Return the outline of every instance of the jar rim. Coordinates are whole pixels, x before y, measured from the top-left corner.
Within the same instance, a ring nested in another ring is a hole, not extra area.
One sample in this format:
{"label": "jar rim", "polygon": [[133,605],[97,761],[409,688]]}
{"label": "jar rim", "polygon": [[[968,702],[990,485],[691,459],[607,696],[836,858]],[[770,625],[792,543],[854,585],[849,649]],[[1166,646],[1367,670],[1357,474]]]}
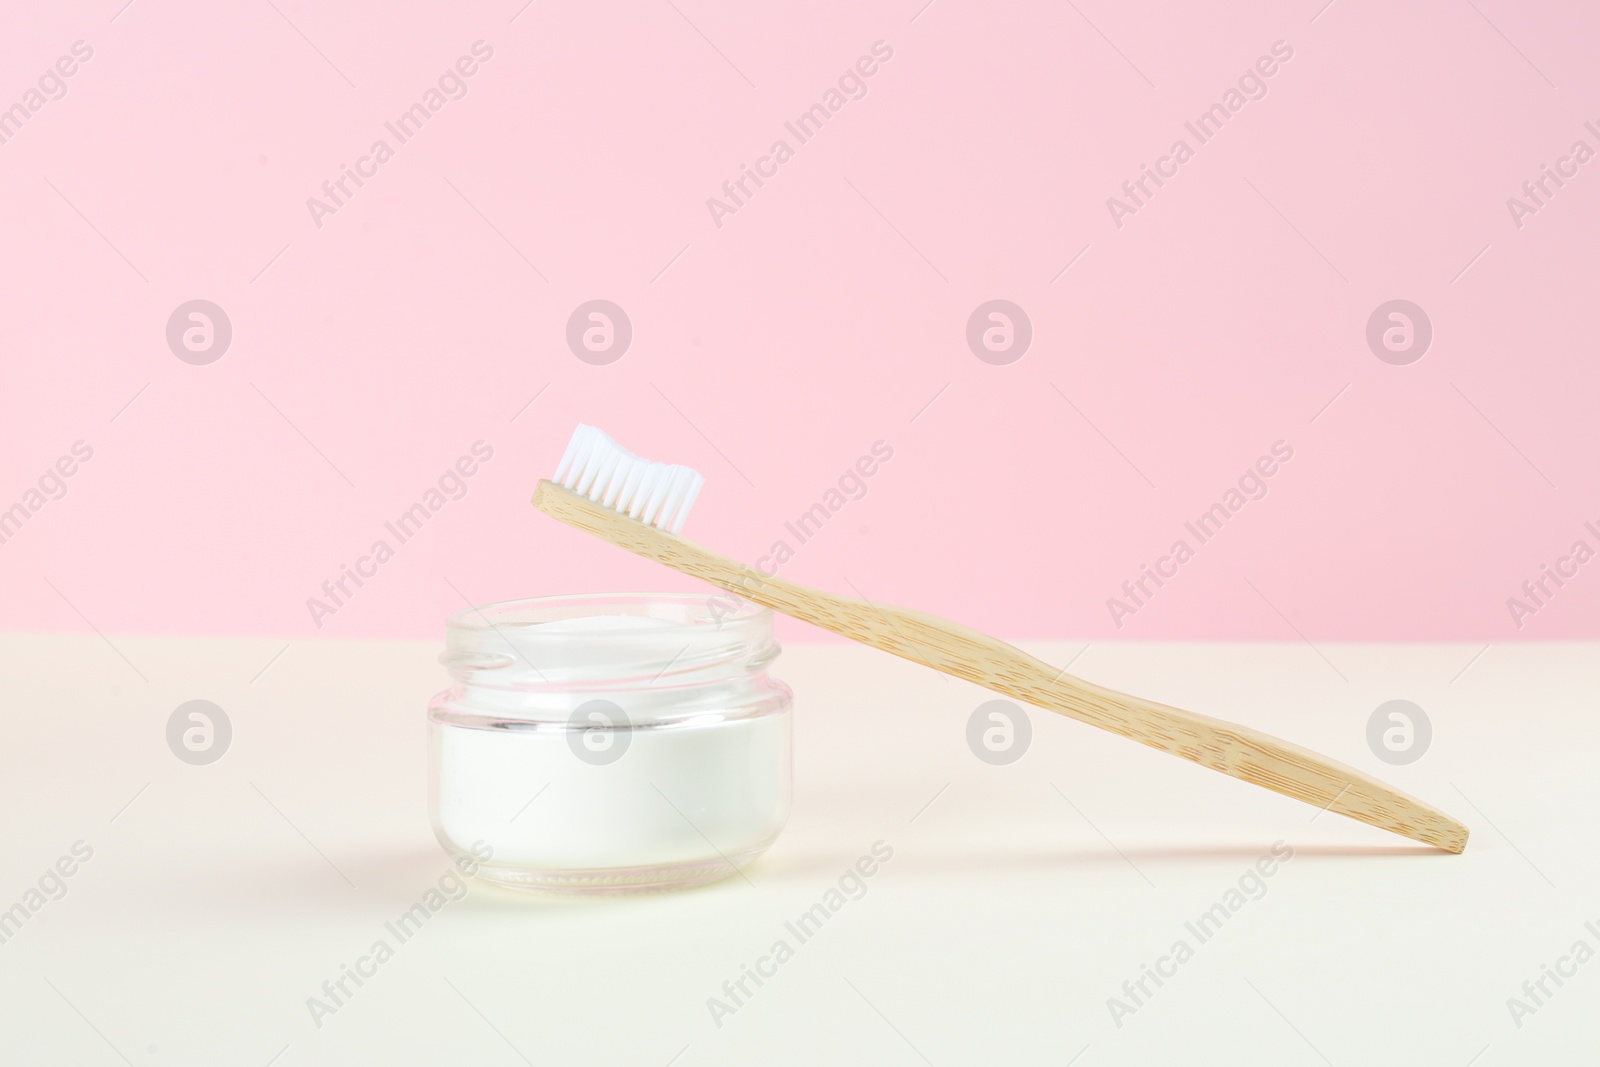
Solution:
{"label": "jar rim", "polygon": [[[725,592],[689,593],[609,592],[548,595],[507,600],[459,609],[446,618],[447,629],[458,632],[477,632],[517,627],[521,638],[537,637],[536,628],[546,623],[606,614],[637,615],[672,622],[686,627],[709,626],[719,629],[770,622],[772,610]],[[635,630],[584,631],[584,640],[602,640],[639,637]],[[629,607],[642,607],[642,611],[595,611],[597,607]],[[572,639],[572,632],[552,633],[548,636]]]}
{"label": "jar rim", "polygon": [[[772,611],[729,594],[715,593],[623,593],[567,594],[511,600],[458,610],[447,619],[446,650],[439,659],[457,681],[481,689],[548,692],[693,685],[759,670],[780,652],[772,634]],[[648,618],[650,625],[581,625],[583,620],[621,617]]]}

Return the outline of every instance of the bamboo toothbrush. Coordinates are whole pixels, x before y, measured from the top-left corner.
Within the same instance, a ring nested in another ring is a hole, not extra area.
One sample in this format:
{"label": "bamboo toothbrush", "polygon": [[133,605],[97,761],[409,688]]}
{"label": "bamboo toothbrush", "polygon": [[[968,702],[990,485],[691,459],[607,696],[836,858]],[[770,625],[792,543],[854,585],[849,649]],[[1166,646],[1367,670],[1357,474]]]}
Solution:
{"label": "bamboo toothbrush", "polygon": [[689,467],[649,462],[633,455],[596,428],[578,426],[553,480],[540,480],[532,503],[548,514],[593,535],[771,609],[1040,708],[1056,712],[1285,795],[1458,854],[1465,848],[1469,829],[1441,811],[1349,766],[1255,730],[1098,686],[1069,675],[997,639],[923,613],[838,596],[771,577],[677,536],[705,479]]}

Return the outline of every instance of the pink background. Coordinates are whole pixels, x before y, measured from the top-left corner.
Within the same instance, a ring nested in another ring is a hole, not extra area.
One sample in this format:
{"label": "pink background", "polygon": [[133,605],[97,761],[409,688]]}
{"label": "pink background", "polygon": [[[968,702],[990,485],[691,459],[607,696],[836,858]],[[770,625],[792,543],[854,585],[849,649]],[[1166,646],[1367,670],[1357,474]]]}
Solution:
{"label": "pink background", "polygon": [[[1505,202],[1600,122],[1595,12],[1577,3],[1145,4],[828,3],[774,7],[693,1],[326,5],[297,0],[9,5],[0,39],[0,107],[16,102],[80,39],[94,55],[0,150],[1,509],[82,439],[94,455],[0,550],[0,626],[16,630],[430,637],[468,600],[604,589],[692,589],[689,582],[555,524],[526,503],[579,420],[602,426],[642,455],[693,464],[709,479],[686,534],[753,563],[879,439],[895,456],[781,573],[809,584],[934,611],[1017,638],[1499,639],[1600,634],[1600,561],[1585,567],[1518,629],[1505,601],[1600,521],[1593,308],[1600,223],[1600,160],[1590,163],[1519,229]],[[319,630],[305,604],[480,439],[495,458]],[[1295,458],[1120,629],[1105,604],[1280,439]],[[1279,39],[1294,58],[1135,215],[1114,226],[1105,201],[1158,156]],[[480,39],[494,57],[320,229],[305,204]],[[567,316],[594,297],[626,308],[635,339],[618,363],[590,366],[566,348]],[[1367,349],[1367,316],[1396,297],[1425,308],[1435,339],[1419,363],[1393,367]],[[1017,363],[989,366],[966,347],[967,316],[995,297],[1026,309],[1035,338]],[[226,309],[234,340],[218,363],[186,365],[165,344],[168,315],[197,297]],[[880,39],[894,55],[807,145],[784,130]],[[782,137],[796,155],[719,229],[705,202]]]}

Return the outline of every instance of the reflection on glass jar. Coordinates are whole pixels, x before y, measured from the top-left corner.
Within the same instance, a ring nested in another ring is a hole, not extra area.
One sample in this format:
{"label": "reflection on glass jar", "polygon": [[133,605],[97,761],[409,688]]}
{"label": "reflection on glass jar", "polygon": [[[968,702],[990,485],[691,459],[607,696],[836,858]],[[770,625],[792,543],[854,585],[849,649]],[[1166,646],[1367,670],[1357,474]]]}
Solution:
{"label": "reflection on glass jar", "polygon": [[527,599],[465,610],[448,619],[445,663],[455,682],[429,704],[431,810],[435,834],[449,854],[464,858],[479,841],[493,851],[478,875],[509,886],[571,892],[623,892],[704,884],[731,875],[770,847],[787,819],[791,792],[791,691],[765,673],[777,653],[769,610],[745,603],[730,611],[728,598],[669,594],[604,594]]}

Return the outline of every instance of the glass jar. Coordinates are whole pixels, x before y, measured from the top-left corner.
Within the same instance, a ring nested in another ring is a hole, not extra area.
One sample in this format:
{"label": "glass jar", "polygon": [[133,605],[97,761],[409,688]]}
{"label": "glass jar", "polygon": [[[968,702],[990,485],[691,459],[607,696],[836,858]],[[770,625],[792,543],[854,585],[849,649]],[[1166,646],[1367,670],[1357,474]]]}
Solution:
{"label": "glass jar", "polygon": [[791,800],[791,690],[765,673],[781,649],[773,639],[771,611],[733,598],[687,594],[601,594],[524,599],[464,610],[448,618],[445,664],[455,683],[429,703],[430,809],[436,837],[451,856],[479,864],[479,876],[515,887],[572,892],[626,892],[704,884],[733,874],[768,849],[786,822]]}

